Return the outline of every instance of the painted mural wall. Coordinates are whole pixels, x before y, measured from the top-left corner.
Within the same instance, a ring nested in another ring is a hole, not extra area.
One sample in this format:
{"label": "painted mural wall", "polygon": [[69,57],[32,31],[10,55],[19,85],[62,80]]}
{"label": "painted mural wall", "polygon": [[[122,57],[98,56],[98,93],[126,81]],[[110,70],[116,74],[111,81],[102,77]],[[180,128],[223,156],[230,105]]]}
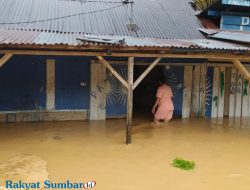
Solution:
{"label": "painted mural wall", "polygon": [[[11,60],[1,67],[0,72],[0,111],[10,111],[33,110],[41,111],[46,109],[46,59],[55,59],[55,110],[89,110],[90,105],[90,68],[93,58],[71,57],[22,56],[14,56]],[[204,109],[204,116],[210,118],[227,116],[232,117],[244,117],[250,115],[250,105],[249,84],[236,70],[224,67],[205,67],[203,70],[200,64],[196,66],[190,66],[192,75],[187,79],[191,81],[187,97],[184,93],[184,79],[186,68],[182,66],[162,66],[163,72],[174,93],[173,101],[175,109],[174,116],[182,116],[184,103],[188,101],[189,116],[194,117],[201,117]],[[127,93],[126,89],[107,69],[105,78],[104,76],[106,104],[105,106],[107,118],[126,116]],[[113,65],[117,72],[125,79],[127,78],[127,65]]]}

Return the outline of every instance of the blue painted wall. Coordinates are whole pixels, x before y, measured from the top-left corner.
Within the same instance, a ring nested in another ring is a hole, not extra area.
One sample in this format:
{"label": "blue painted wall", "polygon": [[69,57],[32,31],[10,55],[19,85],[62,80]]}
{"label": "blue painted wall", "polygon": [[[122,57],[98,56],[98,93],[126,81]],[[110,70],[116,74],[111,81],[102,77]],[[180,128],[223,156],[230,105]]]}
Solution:
{"label": "blue painted wall", "polygon": [[[127,112],[127,96],[126,89],[108,70],[107,73],[107,79],[106,79],[111,85],[109,89],[110,90],[107,94],[106,109],[106,114],[108,118],[110,118],[118,116],[125,116]],[[114,65],[113,68],[125,79],[127,79],[127,66],[125,65]]]}
{"label": "blue painted wall", "polygon": [[222,15],[221,20],[221,24],[220,28],[226,30],[231,30],[246,31],[250,31],[250,19],[249,15],[244,15],[240,14],[242,15]]}
{"label": "blue painted wall", "polygon": [[44,110],[46,107],[46,59],[56,59],[56,78],[55,85],[56,109],[89,109],[89,98],[90,80],[89,82],[90,64],[91,58],[75,57],[57,57],[35,56],[13,56],[0,70],[0,111],[23,110]]}
{"label": "blue painted wall", "polygon": [[[0,111],[23,110],[45,110],[46,104],[46,59],[56,59],[55,98],[56,98],[55,105],[57,110],[68,109],[89,109],[90,85],[90,67],[91,61],[95,58],[89,57],[66,57],[32,56],[15,56],[0,69]],[[164,73],[169,84],[172,88],[174,95],[173,99],[175,108],[174,115],[177,116],[181,116],[182,112],[183,82],[184,68],[171,66],[168,70],[164,66]],[[115,78],[114,86],[110,89],[114,92],[112,95],[112,101],[107,99],[106,112],[108,117],[122,116],[126,115],[126,94],[123,86]],[[125,78],[127,78],[127,65],[117,65],[113,67]],[[111,78],[107,75],[107,80],[114,80]],[[123,90],[122,94],[116,90]],[[207,115],[210,115],[209,108]],[[172,62],[174,60],[168,60]]]}
{"label": "blue painted wall", "polygon": [[40,110],[45,109],[46,101],[46,91],[45,93],[46,87],[46,64],[45,60],[41,57],[33,56],[13,56],[7,63],[0,68],[0,111],[25,110]]}
{"label": "blue painted wall", "polygon": [[248,0],[222,0],[222,4],[227,5],[232,5],[241,6],[245,6],[250,7],[250,1]]}
{"label": "blue painted wall", "polygon": [[213,85],[213,70],[215,70],[211,67],[208,67],[207,73],[206,88],[206,104],[205,117],[210,118],[211,118],[212,104],[213,99],[212,95]]}
{"label": "blue painted wall", "polygon": [[184,67],[180,67],[176,66],[177,67],[172,66],[168,69],[164,68],[164,74],[166,78],[168,84],[171,88],[173,92],[174,112],[174,116],[181,116],[182,114],[183,95],[183,87],[184,71]]}
{"label": "blue painted wall", "polygon": [[55,100],[55,105],[56,109],[60,110],[65,109],[89,109],[89,101],[90,79],[90,66],[91,58],[82,57],[57,57],[56,60],[56,80],[55,89],[56,91],[55,96],[56,102]]}

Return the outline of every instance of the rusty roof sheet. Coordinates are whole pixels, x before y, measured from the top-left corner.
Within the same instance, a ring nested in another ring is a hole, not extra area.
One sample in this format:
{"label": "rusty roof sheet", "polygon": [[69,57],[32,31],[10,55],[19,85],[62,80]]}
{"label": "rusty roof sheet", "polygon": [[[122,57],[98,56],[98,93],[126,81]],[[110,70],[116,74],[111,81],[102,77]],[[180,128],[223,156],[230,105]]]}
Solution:
{"label": "rusty roof sheet", "polygon": [[243,43],[248,44],[250,44],[250,32],[244,31],[233,31],[227,30],[213,29],[209,29],[199,28],[199,30],[207,35],[208,35],[209,38],[217,39],[221,40],[225,40],[230,41]]}
{"label": "rusty roof sheet", "polygon": [[41,45],[51,47],[58,46],[62,45],[62,49],[66,46],[80,47],[89,46],[95,47],[108,46],[131,47],[149,47],[172,48],[181,48],[187,49],[191,48],[195,49],[222,50],[237,50],[241,51],[250,50],[250,48],[247,46],[214,40],[208,39],[185,40],[169,39],[143,38],[127,36],[101,35],[88,35],[80,33],[67,33],[32,31],[16,30],[0,29],[0,45],[5,46],[25,46],[32,45],[33,48],[38,47]]}
{"label": "rusty roof sheet", "polygon": [[211,38],[225,40],[233,41],[238,42],[250,44],[250,32],[234,31],[221,31],[217,33],[210,36]]}
{"label": "rusty roof sheet", "polygon": [[202,34],[196,29],[202,27],[200,22],[195,15],[195,12],[189,4],[189,0],[134,0],[134,21],[140,28],[137,33],[127,30],[126,25],[130,19],[130,11],[129,6],[122,6],[117,2],[121,2],[121,0],[100,0],[103,2],[107,1],[116,2],[115,3],[86,2],[85,0],[0,0],[0,28],[20,29],[41,30],[68,32],[77,32],[101,35],[116,35],[142,37],[178,39],[189,39],[204,38]]}

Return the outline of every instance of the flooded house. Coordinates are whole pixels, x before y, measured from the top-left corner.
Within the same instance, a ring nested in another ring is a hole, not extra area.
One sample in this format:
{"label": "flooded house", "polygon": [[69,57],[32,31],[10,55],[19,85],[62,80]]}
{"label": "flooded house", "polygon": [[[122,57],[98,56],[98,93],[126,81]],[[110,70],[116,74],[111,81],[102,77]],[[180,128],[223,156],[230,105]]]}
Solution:
{"label": "flooded house", "polygon": [[174,93],[174,117],[188,118],[192,117],[196,118],[250,117],[249,81],[250,75],[248,70],[250,34],[249,12],[250,6],[249,1],[233,1],[221,0],[201,11],[197,11],[189,4],[189,0],[178,1],[174,0],[164,1],[139,0],[131,1],[108,2],[57,0],[0,0],[0,52],[2,56],[0,63],[0,121],[9,123],[18,122],[30,122],[77,120],[104,120],[108,118],[127,118],[127,131],[126,142],[131,144],[132,113],[150,115],[150,110],[154,101],[159,77],[164,74]]}

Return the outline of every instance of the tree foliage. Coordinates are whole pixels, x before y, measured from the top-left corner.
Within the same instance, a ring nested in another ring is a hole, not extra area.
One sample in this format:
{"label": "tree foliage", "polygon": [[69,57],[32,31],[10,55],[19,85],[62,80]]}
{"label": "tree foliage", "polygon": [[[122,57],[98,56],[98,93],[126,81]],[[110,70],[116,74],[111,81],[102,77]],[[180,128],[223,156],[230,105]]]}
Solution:
{"label": "tree foliage", "polygon": [[193,0],[193,2],[195,6],[196,9],[202,11],[208,8],[212,5],[218,1],[219,0]]}

